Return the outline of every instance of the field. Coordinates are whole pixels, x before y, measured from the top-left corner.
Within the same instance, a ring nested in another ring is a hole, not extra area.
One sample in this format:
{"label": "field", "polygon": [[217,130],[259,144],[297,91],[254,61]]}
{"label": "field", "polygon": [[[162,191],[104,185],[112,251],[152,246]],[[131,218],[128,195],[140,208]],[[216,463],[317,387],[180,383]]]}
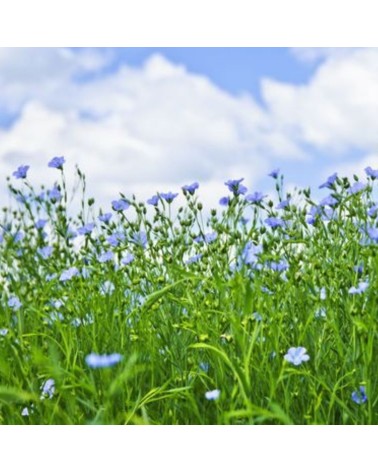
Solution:
{"label": "field", "polygon": [[146,203],[125,195],[115,196],[111,211],[97,212],[94,200],[85,196],[85,175],[77,168],[77,191],[81,196],[81,207],[74,216],[68,211],[72,193],[67,189],[63,158],[56,157],[45,166],[58,177],[53,189],[35,189],[28,180],[29,166],[20,166],[7,181],[15,203],[3,210],[0,226],[0,424],[303,424],[378,424],[378,317],[377,277],[378,271],[376,181],[378,172],[367,167],[365,181],[331,175],[321,186],[325,198],[316,203],[309,188],[296,191],[292,196],[284,191],[284,177],[277,168],[269,175],[276,192],[275,202],[260,192],[248,193],[244,179],[225,181],[225,193],[216,209],[203,208],[197,182],[175,191],[153,195]]}

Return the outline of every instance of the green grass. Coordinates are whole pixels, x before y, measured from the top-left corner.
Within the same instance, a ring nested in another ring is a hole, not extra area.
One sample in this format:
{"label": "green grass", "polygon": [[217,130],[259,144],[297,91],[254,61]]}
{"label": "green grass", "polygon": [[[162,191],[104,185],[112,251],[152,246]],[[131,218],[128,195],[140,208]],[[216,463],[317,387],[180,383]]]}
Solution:
{"label": "green grass", "polygon": [[[16,204],[4,209],[1,223],[0,264],[1,303],[0,316],[0,424],[378,424],[377,314],[378,310],[377,286],[378,258],[377,245],[368,230],[377,226],[376,216],[366,213],[374,202],[374,180],[368,177],[366,188],[352,194],[349,179],[338,179],[328,189],[337,201],[326,218],[321,211],[308,223],[309,208],[319,208],[312,199],[310,189],[296,191],[287,207],[278,210],[268,198],[253,204],[235,190],[227,206],[204,210],[196,193],[183,192],[176,198],[183,205],[176,210],[161,195],[157,206],[147,205],[122,195],[131,207],[114,213],[109,223],[99,222],[93,199],[85,198],[85,178],[78,169],[77,175],[82,194],[81,209],[73,216],[63,170],[58,170],[61,199],[51,200],[46,192],[42,197],[25,178],[8,184]],[[93,369],[86,362],[87,354],[122,354],[122,361],[110,367]],[[296,366],[283,359],[290,347],[305,347],[311,359]],[[95,221],[97,227],[78,242],[69,231]],[[278,202],[286,199],[282,175],[275,180]],[[358,405],[351,396],[364,385],[368,400]],[[62,273],[73,266],[80,272],[69,280],[60,281]],[[285,225],[272,228],[264,222],[269,217],[281,218]],[[367,280],[369,286],[360,294],[351,294],[348,290]],[[49,394],[41,395],[41,386],[51,378],[55,387]],[[111,250],[115,256],[108,262],[98,262],[99,255]],[[212,242],[193,242],[195,238],[216,232]],[[204,393],[217,389],[221,392],[217,400],[207,400]],[[134,234],[142,232],[146,234],[146,245],[135,242]],[[118,246],[111,246],[106,238],[118,232]],[[37,250],[51,245],[51,256],[44,258]],[[39,218],[48,220],[43,230],[35,227]],[[10,297],[16,297],[23,306],[9,306]],[[120,261],[129,253],[135,259],[126,265]],[[188,258],[201,253],[199,260],[188,265]],[[246,260],[246,247],[252,249]]]}

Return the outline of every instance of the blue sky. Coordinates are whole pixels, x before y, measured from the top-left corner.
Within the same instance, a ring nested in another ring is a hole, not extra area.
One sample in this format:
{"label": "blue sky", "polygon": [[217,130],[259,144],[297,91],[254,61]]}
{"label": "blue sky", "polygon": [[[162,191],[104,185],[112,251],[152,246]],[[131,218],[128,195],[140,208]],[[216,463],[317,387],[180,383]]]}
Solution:
{"label": "blue sky", "polygon": [[0,164],[4,175],[9,175],[19,164],[31,165],[30,178],[37,183],[48,183],[55,178],[44,171],[49,158],[64,154],[71,170],[77,162],[87,175],[89,189],[104,206],[120,192],[135,193],[144,200],[156,191],[174,190],[195,180],[201,182],[201,197],[213,207],[225,192],[224,180],[243,177],[250,190],[272,191],[272,183],[266,174],[276,166],[283,170],[288,191],[297,186],[318,186],[334,170],[346,175],[357,173],[362,176],[366,165],[378,167],[378,49],[296,48],[58,48],[8,49],[0,48]]}

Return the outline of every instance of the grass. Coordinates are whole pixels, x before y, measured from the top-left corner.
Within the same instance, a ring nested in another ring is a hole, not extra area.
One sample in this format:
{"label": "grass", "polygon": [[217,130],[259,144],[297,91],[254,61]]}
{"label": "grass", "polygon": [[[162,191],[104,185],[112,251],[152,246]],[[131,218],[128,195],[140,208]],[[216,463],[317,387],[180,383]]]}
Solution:
{"label": "grass", "polygon": [[[159,194],[149,205],[121,194],[109,221],[96,212],[93,198],[85,198],[85,177],[77,168],[77,187],[81,192],[81,206],[74,216],[69,210],[71,195],[67,190],[63,162],[54,163],[58,179],[54,192],[34,189],[24,171],[7,180],[15,205],[3,209],[0,237],[0,424],[378,424],[377,272],[378,268],[374,175],[368,173],[366,183],[331,176],[324,187],[334,200],[314,203],[310,189],[298,190],[295,195],[285,194],[282,174],[273,175],[279,207],[264,195],[247,195],[241,182],[228,182],[228,203],[215,209],[204,209],[193,186],[177,195]],[[291,347],[304,347],[310,359],[294,365],[286,355]],[[171,200],[183,202],[176,211]],[[213,400],[206,399],[206,393],[215,391]],[[119,359],[104,356],[119,354]]]}

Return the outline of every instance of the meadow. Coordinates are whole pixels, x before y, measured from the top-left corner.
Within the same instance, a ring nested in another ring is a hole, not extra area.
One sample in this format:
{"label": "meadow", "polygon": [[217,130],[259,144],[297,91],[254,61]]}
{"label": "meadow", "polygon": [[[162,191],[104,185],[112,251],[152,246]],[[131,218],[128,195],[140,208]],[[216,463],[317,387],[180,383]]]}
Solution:
{"label": "meadow", "polygon": [[200,185],[196,182],[166,193],[157,193],[143,203],[134,196],[116,195],[108,211],[96,210],[94,198],[87,197],[85,175],[77,168],[76,194],[82,203],[74,216],[69,211],[72,192],[67,188],[63,157],[56,157],[46,164],[46,170],[57,173],[55,186],[36,189],[29,181],[29,166],[20,166],[7,181],[14,203],[2,209],[0,228],[0,424],[129,424],[133,425],[276,424],[378,424],[378,296],[378,242],[376,184],[378,171],[366,167],[364,180],[350,179],[333,174],[320,186],[325,198],[314,202],[310,188],[296,190],[293,194],[285,192],[284,178],[278,168],[269,174],[276,195],[275,200],[257,191],[248,191],[244,179],[226,181],[217,208],[204,208],[199,196]]}

